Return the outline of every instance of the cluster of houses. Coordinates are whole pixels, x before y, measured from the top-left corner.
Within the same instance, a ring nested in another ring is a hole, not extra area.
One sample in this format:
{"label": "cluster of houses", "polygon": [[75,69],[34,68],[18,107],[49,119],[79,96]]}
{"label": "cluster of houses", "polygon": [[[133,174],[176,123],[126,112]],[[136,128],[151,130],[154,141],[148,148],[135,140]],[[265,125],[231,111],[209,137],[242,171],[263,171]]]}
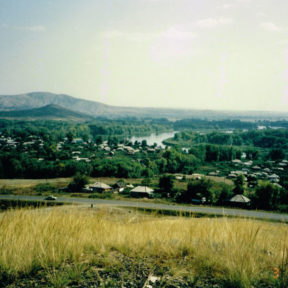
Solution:
{"label": "cluster of houses", "polygon": [[242,162],[241,160],[236,159],[231,162],[233,163],[235,167],[240,168],[240,169],[233,171],[229,172],[228,178],[235,178],[239,175],[244,175],[246,182],[248,179],[252,180],[256,180],[260,179],[268,181],[281,188],[279,184],[280,180],[280,176],[276,173],[278,172],[282,173],[281,172],[285,170],[286,166],[288,169],[288,160],[283,160],[279,162],[271,161],[264,162],[268,165],[262,165],[261,167],[257,165],[253,165],[253,161],[246,161]]}
{"label": "cluster of houses", "polygon": [[144,146],[146,147],[139,146],[137,149],[132,147],[128,145],[122,144],[123,143],[118,144],[114,147],[110,147],[108,143],[108,141],[105,141],[97,147],[106,152],[109,152],[111,156],[112,155],[117,151],[127,152],[125,154],[132,155],[141,151],[146,151],[150,153],[153,153],[158,151],[162,149],[160,146],[153,147],[149,146]]}
{"label": "cluster of houses", "polygon": [[[91,144],[99,151],[104,151],[107,155],[112,156],[114,155],[116,151],[121,151],[129,155],[134,155],[135,153],[142,152],[152,153],[157,152],[162,149],[160,146],[144,146],[138,145],[138,148],[134,148],[129,145],[124,144],[120,143],[116,145],[109,145],[108,141],[104,141],[100,144],[92,143],[85,142],[82,138],[74,138],[71,143],[75,145],[75,147],[72,152],[71,158],[76,161],[91,162],[90,157],[94,155],[89,155],[89,157],[83,157],[82,150],[86,145]],[[0,148],[9,147],[7,148],[13,149],[17,148],[20,142],[10,137],[5,137],[4,135],[0,135]],[[44,142],[40,137],[31,135],[26,142],[21,143],[22,148],[29,150],[31,146],[37,143],[37,147],[43,147]],[[57,151],[61,151],[68,140],[66,137],[64,140],[57,143],[56,148]],[[43,160],[42,158],[37,160]]]}
{"label": "cluster of houses", "polygon": [[[278,162],[274,161],[266,161],[265,164],[267,165],[261,165],[261,166],[253,164],[253,161],[243,161],[239,159],[232,160],[233,166],[238,169],[230,171],[226,178],[234,179],[238,177],[236,176],[242,175],[244,176],[244,180],[250,182],[255,182],[259,179],[268,181],[281,188],[280,181],[280,176],[276,173],[283,173],[288,166],[288,160],[283,160]],[[218,170],[208,173],[209,176],[219,176],[221,172]]]}
{"label": "cluster of houses", "polygon": [[131,184],[125,184],[124,182],[120,181],[111,186],[106,184],[107,183],[99,182],[94,182],[96,183],[86,185],[84,189],[83,188],[83,192],[94,193],[114,192],[115,193],[123,192],[125,188],[126,189],[127,189],[132,197],[142,197],[151,198],[153,194],[154,190],[152,188],[145,186],[137,186],[135,187]]}
{"label": "cluster of houses", "polygon": [[[6,147],[13,148],[17,148],[17,146],[21,143],[15,139],[14,139],[11,137],[6,137],[3,135],[1,135],[0,138],[0,147],[2,148]],[[38,146],[41,147],[44,145],[44,141],[40,138],[32,135],[28,137],[28,141],[22,142],[21,144],[24,149],[27,148],[28,150],[29,146],[34,145],[37,143]]]}

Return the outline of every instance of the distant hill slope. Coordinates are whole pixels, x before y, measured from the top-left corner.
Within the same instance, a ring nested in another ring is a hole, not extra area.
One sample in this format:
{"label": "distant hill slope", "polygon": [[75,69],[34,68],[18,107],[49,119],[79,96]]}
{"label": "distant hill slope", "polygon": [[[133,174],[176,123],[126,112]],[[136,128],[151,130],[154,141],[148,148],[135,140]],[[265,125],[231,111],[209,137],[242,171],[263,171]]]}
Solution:
{"label": "distant hill slope", "polygon": [[80,113],[69,110],[62,107],[58,105],[52,104],[43,107],[31,109],[24,110],[4,111],[0,111],[0,118],[11,119],[29,119],[33,120],[40,119],[46,120],[44,119],[51,120],[63,120],[86,121],[94,119],[90,116]]}
{"label": "distant hill slope", "polygon": [[164,118],[172,119],[195,118],[212,120],[231,119],[260,120],[258,119],[273,120],[288,119],[288,113],[281,112],[249,111],[223,111],[207,110],[185,109],[150,108],[120,107],[107,105],[99,102],[86,100],[77,98],[63,94],[55,94],[47,92],[32,92],[32,93],[13,95],[0,95],[0,111],[28,110],[42,107],[53,104],[72,111],[95,117],[103,116],[108,118],[131,117],[141,117]]}
{"label": "distant hill slope", "polygon": [[86,114],[93,115],[104,112],[109,106],[102,103],[79,99],[68,95],[62,94],[55,94],[47,92],[33,92],[31,93],[15,95],[6,95],[0,96],[0,110],[4,111],[19,110],[25,110],[29,109],[38,108],[52,104],[58,105],[64,108],[74,111],[80,112]]}

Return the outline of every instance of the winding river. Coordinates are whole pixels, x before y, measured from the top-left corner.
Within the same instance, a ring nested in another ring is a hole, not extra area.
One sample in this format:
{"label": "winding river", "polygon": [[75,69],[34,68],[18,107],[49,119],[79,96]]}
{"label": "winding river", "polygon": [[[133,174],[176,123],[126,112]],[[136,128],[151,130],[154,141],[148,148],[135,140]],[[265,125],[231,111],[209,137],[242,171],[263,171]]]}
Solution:
{"label": "winding river", "polygon": [[155,143],[159,146],[163,148],[167,147],[161,142],[168,138],[174,137],[175,133],[177,133],[177,131],[172,131],[174,132],[167,132],[158,134],[152,133],[151,135],[142,137],[134,137],[134,136],[130,138],[130,141],[134,143],[136,141],[141,142],[144,140],[146,140],[148,145],[152,145]]}

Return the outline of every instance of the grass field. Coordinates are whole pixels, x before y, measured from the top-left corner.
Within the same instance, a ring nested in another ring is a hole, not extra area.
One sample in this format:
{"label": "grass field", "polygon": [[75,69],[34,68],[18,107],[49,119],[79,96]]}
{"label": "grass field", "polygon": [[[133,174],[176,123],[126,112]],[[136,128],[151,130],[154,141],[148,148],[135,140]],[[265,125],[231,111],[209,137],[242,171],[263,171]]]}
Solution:
{"label": "grass field", "polygon": [[[55,178],[51,179],[0,179],[0,190],[13,190],[13,194],[33,194],[33,188],[40,184],[49,184],[56,187],[61,188],[65,187],[71,182],[72,178]],[[89,182],[92,183],[96,182],[96,181],[105,183],[109,185],[114,185],[118,180],[123,180],[127,183],[131,183],[135,186],[136,185],[142,185],[141,182],[143,179],[139,178],[137,179],[133,178],[129,179],[125,179],[110,177],[101,177],[97,178],[89,178]],[[229,179],[223,178],[225,177],[206,176],[206,178],[212,180],[214,184],[213,185],[217,188],[223,184],[232,185],[233,182]],[[187,176],[187,181],[175,181],[175,188],[185,190],[187,187],[187,182],[193,176]],[[159,181],[158,177],[154,179],[151,179],[151,185],[157,188]]]}
{"label": "grass field", "polygon": [[[61,185],[59,186],[68,185],[70,181],[71,182],[72,178],[54,178],[50,179],[0,179],[0,188],[1,186],[14,187],[29,187],[34,186],[38,184],[48,183],[54,185]],[[100,177],[98,178],[90,178],[89,181],[91,183],[98,181],[103,182],[109,184],[113,184],[117,182],[119,180],[121,180],[121,178],[108,177]],[[132,182],[133,183],[141,183],[142,179],[138,179],[132,178],[134,179],[125,179],[125,182],[128,183]]]}
{"label": "grass field", "polygon": [[275,224],[243,219],[174,217],[163,217],[118,209],[97,209],[61,207],[61,208],[13,210],[0,214],[0,284],[12,287],[146,287],[153,275],[157,281],[149,284],[153,287],[288,287],[287,271],[288,259],[288,227],[284,224]]}

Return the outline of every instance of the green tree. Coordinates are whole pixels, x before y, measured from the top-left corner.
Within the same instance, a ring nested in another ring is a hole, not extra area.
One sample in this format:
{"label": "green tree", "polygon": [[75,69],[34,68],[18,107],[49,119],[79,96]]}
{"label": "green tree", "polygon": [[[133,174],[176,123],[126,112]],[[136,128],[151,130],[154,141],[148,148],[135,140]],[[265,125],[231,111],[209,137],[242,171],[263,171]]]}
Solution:
{"label": "green tree", "polygon": [[280,195],[280,189],[276,186],[271,183],[267,182],[263,182],[263,183],[258,184],[255,190],[254,201],[255,201],[254,205],[258,208],[266,210],[275,209],[278,203]]}
{"label": "green tree", "polygon": [[245,190],[245,180],[244,175],[241,174],[236,177],[234,181],[233,181],[235,186],[233,190],[234,194],[243,194]]}
{"label": "green tree", "polygon": [[146,186],[150,186],[151,184],[151,178],[147,177],[145,178],[141,181],[142,186],[143,185]]}
{"label": "green tree", "polygon": [[174,180],[175,180],[174,176],[166,174],[162,176],[161,176],[159,180],[159,188],[163,197],[168,197],[168,195],[172,196],[173,192],[174,184]]}
{"label": "green tree", "polygon": [[225,201],[231,198],[232,198],[233,194],[231,190],[231,189],[228,188],[228,185],[224,185],[226,186],[223,186],[220,192],[220,194],[217,200],[217,204],[220,205],[226,204],[225,203]]}
{"label": "green tree", "polygon": [[69,143],[71,143],[73,140],[75,136],[75,135],[76,134],[71,131],[69,131],[66,135],[67,138]]}
{"label": "green tree", "polygon": [[86,175],[78,173],[76,173],[72,181],[68,186],[69,191],[74,192],[81,192],[81,191],[89,182],[88,177]]}
{"label": "green tree", "polygon": [[272,149],[269,153],[269,158],[272,160],[281,160],[285,158],[285,154],[283,150],[284,149]]}
{"label": "green tree", "polygon": [[202,200],[204,197],[206,201],[211,203],[212,202],[213,194],[211,190],[212,184],[211,180],[203,179],[199,179],[201,180],[195,180],[189,181],[187,185],[187,189],[176,195],[178,201],[189,202],[187,203],[192,202],[192,199]]}
{"label": "green tree", "polygon": [[148,143],[147,145],[147,140],[143,139],[145,140],[142,140],[141,144],[142,148],[143,148],[147,147]]}
{"label": "green tree", "polygon": [[101,145],[103,142],[103,137],[101,136],[97,136],[95,140],[95,142],[97,145]]}

